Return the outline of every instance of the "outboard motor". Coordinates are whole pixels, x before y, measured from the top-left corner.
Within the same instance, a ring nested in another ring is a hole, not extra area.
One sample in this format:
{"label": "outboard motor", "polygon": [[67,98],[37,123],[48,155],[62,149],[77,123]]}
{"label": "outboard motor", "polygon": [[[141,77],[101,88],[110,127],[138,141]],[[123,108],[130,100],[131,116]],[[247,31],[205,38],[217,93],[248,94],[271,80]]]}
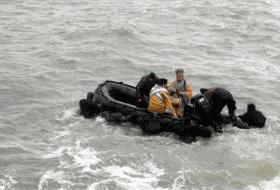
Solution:
{"label": "outboard motor", "polygon": [[191,103],[193,104],[193,108],[194,112],[193,115],[197,117],[199,118],[197,119],[201,119],[205,121],[211,121],[211,106],[208,101],[206,97],[202,94],[200,93],[192,97]]}

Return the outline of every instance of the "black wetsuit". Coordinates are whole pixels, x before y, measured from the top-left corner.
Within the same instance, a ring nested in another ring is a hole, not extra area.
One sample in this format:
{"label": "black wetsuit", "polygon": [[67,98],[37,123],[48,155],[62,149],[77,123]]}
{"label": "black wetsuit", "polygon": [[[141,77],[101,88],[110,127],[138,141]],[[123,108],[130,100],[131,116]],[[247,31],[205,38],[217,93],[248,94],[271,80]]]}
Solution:
{"label": "black wetsuit", "polygon": [[215,120],[220,118],[220,113],[225,106],[227,106],[229,115],[232,116],[234,116],[236,108],[236,103],[231,93],[228,91],[222,88],[220,88],[216,87],[218,88],[213,88],[207,89],[207,90],[204,94],[204,95],[208,100],[209,103],[211,107],[211,112],[212,116]]}
{"label": "black wetsuit", "polygon": [[256,110],[248,110],[247,112],[242,115],[237,116],[242,120],[242,121],[246,123],[250,126],[257,127],[261,128],[264,127],[266,120],[266,118],[260,111]]}
{"label": "black wetsuit", "polygon": [[143,107],[147,107],[148,105],[148,99],[151,88],[157,83],[155,82],[159,79],[157,77],[153,78],[150,82],[149,77],[150,79],[149,75],[144,75],[139,82],[136,87],[136,99],[142,98],[142,104],[137,106]]}

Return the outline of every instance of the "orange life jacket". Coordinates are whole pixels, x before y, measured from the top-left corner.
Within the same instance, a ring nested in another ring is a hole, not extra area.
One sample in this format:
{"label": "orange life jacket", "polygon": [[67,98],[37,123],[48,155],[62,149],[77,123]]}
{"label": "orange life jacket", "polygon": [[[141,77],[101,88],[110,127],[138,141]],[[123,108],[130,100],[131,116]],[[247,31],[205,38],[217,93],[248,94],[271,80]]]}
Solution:
{"label": "orange life jacket", "polygon": [[171,101],[170,96],[169,96],[167,91],[166,88],[156,85],[151,89],[149,99],[148,111],[152,112],[163,113],[169,113],[173,115],[173,117],[177,117],[177,115]]}

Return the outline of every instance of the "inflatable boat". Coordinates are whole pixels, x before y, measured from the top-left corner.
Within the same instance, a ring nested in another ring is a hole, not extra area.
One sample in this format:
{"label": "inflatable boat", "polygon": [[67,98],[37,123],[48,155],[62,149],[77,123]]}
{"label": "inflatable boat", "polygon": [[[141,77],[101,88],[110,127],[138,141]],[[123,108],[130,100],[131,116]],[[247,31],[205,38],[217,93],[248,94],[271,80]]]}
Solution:
{"label": "inflatable boat", "polygon": [[181,137],[192,136],[201,136],[207,138],[211,136],[213,130],[210,126],[196,125],[190,121],[183,118],[181,119],[177,119],[164,115],[152,113],[148,112],[145,108],[140,108],[136,106],[136,87],[121,82],[109,81],[105,81],[104,83],[100,84],[94,92],[93,97],[93,104],[97,106],[100,112],[110,112],[114,113],[116,112],[120,113],[125,116],[132,116],[130,121],[139,125],[145,134],[155,134],[166,131],[175,133]]}
{"label": "inflatable boat", "polygon": [[[138,107],[136,103],[136,87],[120,82],[110,81],[106,81],[101,84],[95,89],[94,93],[90,92],[89,91],[87,99],[80,100],[79,104],[80,106],[81,115],[87,118],[94,117],[98,115],[103,116],[107,121],[116,122],[130,121],[131,122],[139,125],[145,134],[155,134],[166,131],[169,132],[173,132],[181,138],[194,138],[198,136],[209,138],[213,132],[222,132],[222,127],[226,126],[227,123],[239,128],[248,129],[255,126],[249,126],[238,118],[233,121],[227,116],[221,116],[221,123],[215,123],[215,127],[213,124],[206,124],[200,121],[207,121],[207,109],[209,112],[209,104],[204,95],[200,94],[193,96],[192,101],[192,106],[186,106],[184,111],[187,111],[183,118],[177,119],[165,115],[147,112],[147,109]],[[257,120],[253,118],[252,121]]]}
{"label": "inflatable boat", "polygon": [[124,115],[130,115],[132,114],[140,117],[148,114],[148,111],[146,109],[140,108],[135,105],[136,101],[136,88],[132,86],[125,84],[121,82],[109,81],[105,81],[104,83],[100,84],[94,92],[93,101],[95,104],[99,106],[102,111],[118,112],[123,114]]}

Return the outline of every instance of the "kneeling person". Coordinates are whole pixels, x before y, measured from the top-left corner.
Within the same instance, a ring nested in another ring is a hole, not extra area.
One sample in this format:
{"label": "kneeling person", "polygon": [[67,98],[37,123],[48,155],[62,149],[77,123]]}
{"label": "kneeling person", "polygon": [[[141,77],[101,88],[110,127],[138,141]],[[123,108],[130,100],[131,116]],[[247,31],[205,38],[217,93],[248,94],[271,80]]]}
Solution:
{"label": "kneeling person", "polygon": [[170,96],[168,95],[167,86],[167,79],[158,79],[157,84],[152,88],[150,92],[149,99],[148,111],[152,112],[163,113],[167,113],[171,115],[176,118],[177,116],[177,115],[173,106],[171,102]]}

